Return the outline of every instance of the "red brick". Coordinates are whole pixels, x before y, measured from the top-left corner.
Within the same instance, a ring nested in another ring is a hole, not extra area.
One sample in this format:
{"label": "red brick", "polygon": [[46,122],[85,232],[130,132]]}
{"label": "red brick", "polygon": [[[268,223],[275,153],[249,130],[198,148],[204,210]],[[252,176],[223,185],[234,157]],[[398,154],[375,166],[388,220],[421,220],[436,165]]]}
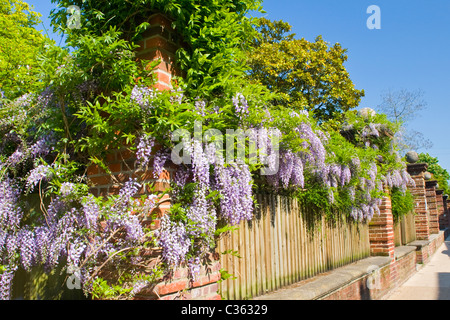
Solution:
{"label": "red brick", "polygon": [[87,168],[87,173],[88,177],[90,175],[94,175],[99,173],[99,169],[98,165],[92,165]]}
{"label": "red brick", "polygon": [[156,70],[155,72],[158,82],[160,82],[164,84],[171,84],[172,78],[171,76],[162,71]]}
{"label": "red brick", "polygon": [[121,161],[122,160],[127,160],[135,156],[133,152],[127,149],[123,149],[125,150],[121,150],[117,155],[117,160]]}
{"label": "red brick", "polygon": [[150,25],[157,25],[162,26],[170,30],[172,30],[172,23],[170,20],[170,19],[159,13],[158,13],[151,16],[148,21]]}
{"label": "red brick", "polygon": [[108,153],[106,156],[106,160],[108,163],[116,161],[116,152],[110,152],[112,153]]}
{"label": "red brick", "polygon": [[111,172],[120,172],[122,170],[120,161],[119,163],[117,163],[109,164],[108,167]]}
{"label": "red brick", "polygon": [[114,177],[117,181],[119,183],[124,183],[129,180],[129,176],[128,174],[120,173],[116,175],[114,175]]}
{"label": "red brick", "polygon": [[164,91],[173,89],[171,87],[171,86],[166,85],[158,82],[154,86],[154,88],[160,91]]}
{"label": "red brick", "polygon": [[221,275],[220,273],[216,273],[214,274],[202,276],[197,280],[192,283],[192,287],[196,287],[205,286],[205,285],[219,281],[221,277]]}
{"label": "red brick", "polygon": [[96,197],[99,195],[99,191],[98,188],[90,188],[89,192]]}
{"label": "red brick", "polygon": [[175,53],[179,47],[174,44],[170,42],[166,39],[159,35],[157,35],[152,37],[145,40],[145,48],[149,49],[152,48],[158,48],[163,49],[169,52],[170,53]]}
{"label": "red brick", "polygon": [[161,283],[157,285],[154,289],[155,292],[160,296],[161,296],[182,291],[187,288],[189,282],[185,279],[181,279],[183,280],[179,280],[169,283]]}
{"label": "red brick", "polygon": [[94,185],[106,185],[111,183],[111,181],[110,177],[105,175],[106,176],[91,177],[89,178]]}

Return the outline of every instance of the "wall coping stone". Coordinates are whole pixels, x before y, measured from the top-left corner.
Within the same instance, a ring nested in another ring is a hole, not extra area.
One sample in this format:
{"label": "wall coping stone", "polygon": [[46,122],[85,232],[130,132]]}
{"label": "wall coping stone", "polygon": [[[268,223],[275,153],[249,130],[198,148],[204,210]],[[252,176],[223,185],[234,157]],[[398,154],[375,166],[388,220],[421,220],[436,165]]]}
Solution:
{"label": "wall coping stone", "polygon": [[414,246],[418,249],[415,250],[422,250],[420,249],[427,246],[431,243],[437,238],[441,235],[441,233],[445,232],[445,230],[440,230],[439,233],[435,234],[430,234],[429,239],[430,240],[417,240],[412,242],[407,245],[410,246]]}
{"label": "wall coping stone", "polygon": [[425,172],[428,168],[428,164],[426,163],[415,163],[413,164],[407,164],[407,170],[411,175],[411,173],[416,174],[421,172]]}
{"label": "wall coping stone", "polygon": [[426,188],[432,188],[437,186],[438,182],[435,180],[429,180],[424,184],[426,184]]}
{"label": "wall coping stone", "polygon": [[358,261],[349,265],[335,269],[327,273],[319,275],[311,279],[307,279],[289,287],[258,297],[254,298],[254,300],[315,300],[320,299],[332,293],[337,290],[350,284],[370,274],[376,266],[379,270],[380,269],[391,264],[391,257],[379,256],[373,256]]}
{"label": "wall coping stone", "polygon": [[429,240],[416,240],[408,244],[408,246],[415,246],[416,248],[416,250],[422,250],[420,249],[427,246],[432,242]]}
{"label": "wall coping stone", "polygon": [[416,251],[417,246],[408,245],[406,246],[399,246],[394,249],[394,255],[396,260],[398,260],[410,253]]}

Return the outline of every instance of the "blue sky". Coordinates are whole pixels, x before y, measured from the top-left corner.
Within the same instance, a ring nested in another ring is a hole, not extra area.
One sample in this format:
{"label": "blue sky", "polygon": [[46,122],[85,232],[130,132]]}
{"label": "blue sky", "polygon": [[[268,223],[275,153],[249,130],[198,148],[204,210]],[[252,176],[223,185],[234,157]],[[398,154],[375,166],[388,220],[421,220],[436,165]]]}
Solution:
{"label": "blue sky", "polygon": [[[433,143],[433,147],[422,151],[439,158],[441,166],[450,171],[450,141],[448,133],[450,129],[450,62],[450,25],[448,21],[450,14],[450,0],[375,0],[371,1],[361,0],[264,0],[263,4],[268,20],[283,20],[290,23],[298,37],[313,41],[319,35],[332,44],[339,43],[348,50],[348,59],[346,67],[356,87],[365,90],[366,95],[359,106],[375,108],[381,101],[381,95],[388,90],[397,90],[402,89],[415,90],[419,89],[425,91],[424,99],[427,103],[427,109],[420,112],[414,121],[409,124],[410,128],[423,133]],[[369,30],[365,24],[370,15],[365,12],[370,5],[377,5],[381,10],[381,29]],[[43,15],[42,20],[47,29],[51,29],[47,18],[50,10],[56,6],[49,0],[27,0],[39,12]],[[57,42],[61,39],[55,36]]]}

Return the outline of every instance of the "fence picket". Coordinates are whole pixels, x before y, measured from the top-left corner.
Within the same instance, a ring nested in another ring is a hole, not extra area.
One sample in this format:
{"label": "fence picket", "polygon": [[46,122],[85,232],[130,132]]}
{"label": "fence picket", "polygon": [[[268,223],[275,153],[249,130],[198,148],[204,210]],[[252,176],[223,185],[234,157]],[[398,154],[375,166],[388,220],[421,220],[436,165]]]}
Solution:
{"label": "fence picket", "polygon": [[219,241],[218,246],[219,253],[229,250],[238,250],[241,258],[230,255],[223,255],[221,259],[222,267],[238,278],[234,280],[229,279],[220,283],[220,290],[223,297],[230,300],[238,300],[250,298],[270,292],[279,288],[368,256],[370,249],[368,231],[368,225],[363,223],[350,223],[342,219],[332,222],[311,212],[308,208],[303,208],[297,199],[272,194],[268,195],[262,194],[256,197],[259,206],[255,214],[254,220],[250,222],[242,222],[239,229]]}

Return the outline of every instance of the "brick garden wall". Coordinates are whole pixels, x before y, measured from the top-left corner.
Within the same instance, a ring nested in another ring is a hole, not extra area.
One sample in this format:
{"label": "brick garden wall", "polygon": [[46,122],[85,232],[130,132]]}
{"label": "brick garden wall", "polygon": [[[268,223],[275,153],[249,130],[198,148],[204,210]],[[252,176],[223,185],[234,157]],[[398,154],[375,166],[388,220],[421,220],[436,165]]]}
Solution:
{"label": "brick garden wall", "polygon": [[[380,269],[380,287],[373,289],[367,287],[368,275],[344,286],[326,297],[326,299],[379,299],[391,289],[399,285],[415,271],[416,263],[426,262],[443,240],[439,230],[448,227],[448,199],[437,189],[434,181],[425,181],[424,174],[427,169],[427,164],[410,164],[407,169],[417,186],[410,189],[416,200],[415,210],[416,214],[415,218],[416,236],[419,241],[429,241],[404,255],[397,257],[394,241],[394,225],[390,198],[385,198],[380,208],[381,214],[373,219],[369,225],[370,250],[372,256],[387,256],[391,262]],[[170,184],[171,178],[174,173],[174,167],[166,166],[159,177],[153,177],[153,170],[151,161],[148,170],[138,170],[135,165],[137,157],[125,147],[123,149],[110,152],[105,159],[111,175],[95,165],[88,168],[88,174],[91,184],[90,192],[96,196],[105,196],[118,193],[121,184],[131,178],[141,177],[141,181],[154,183],[155,188],[153,192],[162,193]],[[145,32],[143,40],[138,43],[140,47],[137,51],[137,59],[161,60],[154,72],[157,78],[155,89],[162,90],[171,90],[173,77],[180,74],[175,62],[175,51],[183,44],[174,31],[168,18],[159,13],[149,17],[151,28]],[[175,270],[170,278],[164,279],[152,289],[138,295],[135,299],[159,299],[163,300],[186,299],[220,299],[217,282],[220,278],[220,263],[215,255],[211,253],[211,259],[203,266],[198,280],[193,282],[188,279],[187,267]],[[169,194],[160,197],[161,205],[146,222],[154,229],[159,228],[159,220],[170,207]],[[148,194],[151,190],[140,190],[140,194]],[[429,242],[432,234],[439,235]]]}

